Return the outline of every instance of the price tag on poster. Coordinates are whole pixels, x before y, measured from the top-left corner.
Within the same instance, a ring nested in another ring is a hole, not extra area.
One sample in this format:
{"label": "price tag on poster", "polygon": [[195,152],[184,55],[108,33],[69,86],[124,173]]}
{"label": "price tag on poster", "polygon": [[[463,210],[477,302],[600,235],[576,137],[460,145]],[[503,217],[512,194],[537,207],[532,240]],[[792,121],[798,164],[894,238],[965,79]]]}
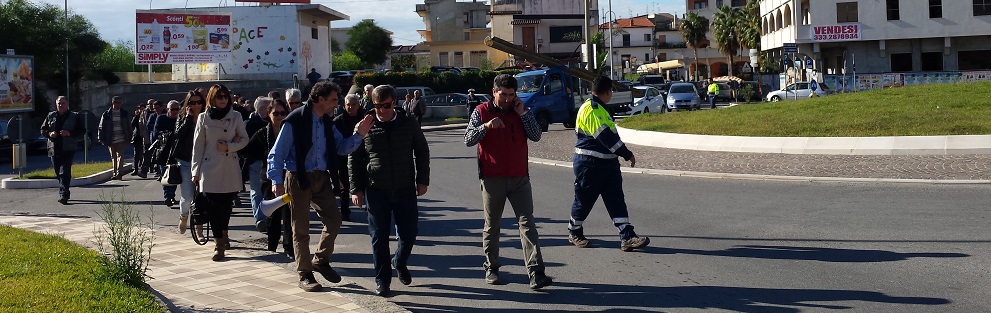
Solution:
{"label": "price tag on poster", "polygon": [[136,64],[172,64],[195,63],[215,63],[229,61],[231,48],[231,13],[217,12],[190,12],[186,11],[174,12],[160,10],[150,11],[137,10],[136,15],[136,38],[135,42]]}

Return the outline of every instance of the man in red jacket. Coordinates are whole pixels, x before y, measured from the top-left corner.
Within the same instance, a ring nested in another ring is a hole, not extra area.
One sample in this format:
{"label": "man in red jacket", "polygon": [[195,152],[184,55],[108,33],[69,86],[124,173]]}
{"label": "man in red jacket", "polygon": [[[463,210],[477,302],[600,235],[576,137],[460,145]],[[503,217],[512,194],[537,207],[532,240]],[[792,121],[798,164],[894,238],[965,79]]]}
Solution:
{"label": "man in red jacket", "polygon": [[541,130],[532,112],[525,110],[525,106],[516,94],[518,83],[514,77],[506,74],[500,74],[493,80],[493,100],[479,105],[471,114],[465,137],[466,146],[478,145],[478,161],[484,210],[483,249],[486,259],[484,265],[487,283],[495,285],[502,284],[499,275],[499,243],[500,225],[506,199],[511,203],[519,224],[526,267],[529,273],[531,289],[538,289],[551,285],[552,279],[546,275],[538,242],[538,235],[533,216],[532,190],[528,173],[528,154],[527,139],[535,142],[541,139]]}

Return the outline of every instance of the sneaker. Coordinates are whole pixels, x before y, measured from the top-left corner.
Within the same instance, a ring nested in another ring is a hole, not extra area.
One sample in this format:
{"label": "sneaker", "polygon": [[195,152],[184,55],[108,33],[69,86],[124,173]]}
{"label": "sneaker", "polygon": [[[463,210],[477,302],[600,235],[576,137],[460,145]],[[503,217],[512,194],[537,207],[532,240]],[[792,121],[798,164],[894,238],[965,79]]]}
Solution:
{"label": "sneaker", "polygon": [[545,275],[544,271],[536,271],[529,274],[530,279],[530,289],[537,290],[547,286],[551,285],[553,281],[551,278]]}
{"label": "sneaker", "polygon": [[328,264],[322,264],[314,262],[313,267],[314,271],[319,273],[326,279],[332,283],[339,283],[342,279],[340,275]]}
{"label": "sneaker", "polygon": [[404,285],[410,285],[412,281],[411,274],[408,268],[404,266],[405,267],[400,267],[394,262],[393,261],[393,265],[396,269],[398,278],[400,282]]}
{"label": "sneaker", "polygon": [[256,227],[259,232],[268,234],[267,233],[268,228],[268,224],[267,220],[258,220],[260,221],[256,221]]}
{"label": "sneaker", "polygon": [[586,247],[590,246],[590,241],[582,235],[569,235],[569,242],[579,248],[586,248]]}
{"label": "sneaker", "polygon": [[486,269],[486,273],[485,277],[486,283],[493,285],[502,285],[503,283],[501,280],[497,269]]}
{"label": "sneaker", "polygon": [[307,272],[303,273],[300,273],[299,278],[298,286],[305,291],[310,292],[316,292],[321,290],[322,286],[316,281],[314,276],[312,272]]}
{"label": "sneaker", "polygon": [[631,251],[635,249],[639,249],[647,246],[650,241],[648,237],[632,237],[621,241],[621,251]]}

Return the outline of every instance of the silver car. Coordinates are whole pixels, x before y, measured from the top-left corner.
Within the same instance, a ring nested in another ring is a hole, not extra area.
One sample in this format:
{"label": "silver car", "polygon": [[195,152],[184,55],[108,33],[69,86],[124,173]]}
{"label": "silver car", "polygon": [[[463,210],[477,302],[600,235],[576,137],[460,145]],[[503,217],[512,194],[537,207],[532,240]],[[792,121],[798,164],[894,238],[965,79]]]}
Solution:
{"label": "silver car", "polygon": [[672,83],[668,90],[666,101],[666,107],[667,111],[687,109],[690,110],[697,110],[701,108],[700,99],[695,85],[690,83]]}

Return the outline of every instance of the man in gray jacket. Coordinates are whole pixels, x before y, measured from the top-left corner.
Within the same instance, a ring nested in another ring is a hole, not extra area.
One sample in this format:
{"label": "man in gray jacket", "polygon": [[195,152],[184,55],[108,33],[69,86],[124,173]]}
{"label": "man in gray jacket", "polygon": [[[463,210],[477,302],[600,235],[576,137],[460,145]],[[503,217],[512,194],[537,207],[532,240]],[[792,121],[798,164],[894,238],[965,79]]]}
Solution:
{"label": "man in gray jacket", "polygon": [[59,96],[56,101],[56,110],[49,113],[40,129],[41,134],[48,139],[48,155],[51,157],[55,174],[59,183],[59,203],[66,205],[70,198],[71,170],[74,154],[77,149],[77,140],[85,133],[84,126],[77,113],[68,109],[68,103],[65,96]]}
{"label": "man in gray jacket", "polygon": [[132,131],[128,124],[130,120],[127,111],[122,109],[122,99],[118,96],[113,96],[111,102],[111,108],[104,112],[101,118],[98,133],[98,141],[109,148],[113,166],[113,175],[112,179],[118,180],[122,180],[123,174],[122,170],[123,164],[123,157],[127,145],[127,141],[132,137]]}

